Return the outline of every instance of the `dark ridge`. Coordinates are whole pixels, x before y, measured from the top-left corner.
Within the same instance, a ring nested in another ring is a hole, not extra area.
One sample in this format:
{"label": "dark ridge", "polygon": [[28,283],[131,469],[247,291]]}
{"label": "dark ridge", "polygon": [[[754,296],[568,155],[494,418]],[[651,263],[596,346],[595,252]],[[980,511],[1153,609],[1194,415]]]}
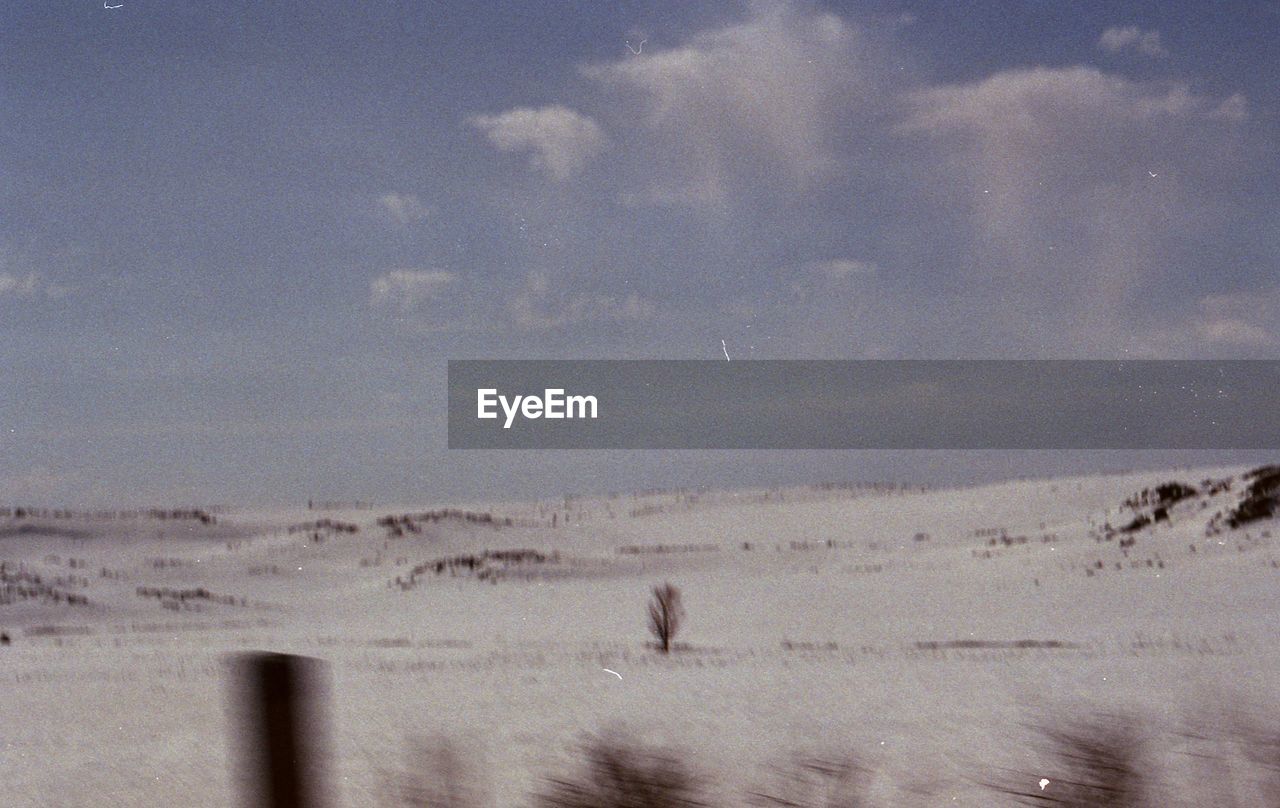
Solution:
{"label": "dark ridge", "polygon": [[1280,508],[1280,465],[1267,465],[1252,470],[1244,474],[1244,478],[1251,481],[1238,505],[1228,513],[1227,520],[1228,527],[1235,528],[1257,521],[1273,517]]}
{"label": "dark ridge", "polygon": [[31,536],[47,538],[82,539],[90,537],[92,533],[88,531],[83,531],[65,527],[29,523],[27,524],[11,525],[0,527],[0,539],[24,536]]}
{"label": "dark ridge", "polygon": [[930,641],[916,641],[914,647],[921,650],[972,649],[1074,649],[1079,648],[1078,644],[1056,640],[1036,640],[1025,639],[1009,641],[972,640]]}

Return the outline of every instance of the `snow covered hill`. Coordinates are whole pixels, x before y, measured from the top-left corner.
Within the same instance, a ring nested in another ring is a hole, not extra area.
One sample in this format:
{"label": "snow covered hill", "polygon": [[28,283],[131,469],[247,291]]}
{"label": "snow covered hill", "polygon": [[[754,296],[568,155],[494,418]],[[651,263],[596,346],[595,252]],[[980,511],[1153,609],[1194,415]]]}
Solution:
{"label": "snow covered hill", "polygon": [[[448,738],[493,806],[526,805],[548,774],[567,770],[584,735],[620,727],[644,744],[683,751],[737,805],[797,754],[860,760],[869,794],[883,805],[987,805],[999,802],[995,781],[1036,789],[1037,736],[1024,726],[1072,711],[1127,712],[1148,721],[1167,804],[1196,804],[1205,779],[1184,765],[1190,727],[1216,726],[1273,696],[1280,684],[1280,551],[1274,538],[1277,468],[1177,471],[1025,481],[934,491],[902,486],[823,486],[759,491],[680,491],[441,509],[414,507],[276,511],[80,513],[0,509],[0,727],[0,772],[13,805],[230,805],[235,800],[228,676],[231,654],[252,649],[285,651],[325,659],[331,676],[334,790],[340,806],[394,805],[405,777],[423,768],[411,751]],[[652,585],[666,581],[681,587],[688,616],[671,655],[657,652],[645,630],[645,605]],[[1244,754],[1235,787],[1246,806],[1267,787]]]}

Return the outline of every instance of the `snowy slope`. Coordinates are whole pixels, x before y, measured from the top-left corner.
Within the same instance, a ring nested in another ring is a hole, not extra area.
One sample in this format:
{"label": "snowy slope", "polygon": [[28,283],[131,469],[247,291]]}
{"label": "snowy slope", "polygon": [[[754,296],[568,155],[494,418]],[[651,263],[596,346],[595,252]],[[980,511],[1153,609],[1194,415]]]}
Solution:
{"label": "snowy slope", "polygon": [[[1230,513],[1248,487],[1241,468],[1022,481],[938,491],[882,486],[651,493],[539,503],[476,505],[450,512],[423,508],[218,513],[208,521],[138,515],[29,514],[0,516],[0,553],[5,585],[0,624],[13,643],[0,648],[0,772],[13,805],[233,805],[227,655],[250,648],[288,651],[325,659],[331,674],[334,784],[341,806],[386,805],[415,737],[449,737],[462,746],[495,805],[521,805],[546,774],[562,771],[582,735],[620,725],[645,742],[681,748],[716,778],[720,793],[743,794],[777,761],[797,752],[860,756],[876,773],[873,788],[887,804],[992,805],[983,771],[1036,765],[1021,725],[1039,711],[1069,706],[1136,710],[1172,728],[1205,703],[1264,704],[1280,683],[1280,569],[1272,519],[1206,532],[1215,514]],[[650,648],[643,617],[649,587],[666,579],[682,587],[688,618],[675,653],[665,657]],[[1167,506],[1153,492],[1126,508],[1123,502],[1174,480],[1196,491]],[[1121,529],[1159,508],[1165,517],[1130,531]]]}

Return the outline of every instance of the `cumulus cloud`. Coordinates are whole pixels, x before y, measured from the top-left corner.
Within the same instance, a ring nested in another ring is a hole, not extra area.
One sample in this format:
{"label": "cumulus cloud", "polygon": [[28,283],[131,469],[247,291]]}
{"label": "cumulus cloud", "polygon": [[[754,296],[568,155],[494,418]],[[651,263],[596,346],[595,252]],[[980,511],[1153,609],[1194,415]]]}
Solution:
{"label": "cumulus cloud", "polygon": [[1115,54],[1125,50],[1134,50],[1144,55],[1154,57],[1163,57],[1169,54],[1164,46],[1159,32],[1142,30],[1138,26],[1108,27],[1102,34],[1096,44],[1100,49],[1110,54]]}
{"label": "cumulus cloud", "polygon": [[629,192],[623,203],[634,204],[646,200],[657,204],[708,207],[724,202],[742,171],[750,171],[789,187],[803,187],[837,168],[836,143],[839,133],[833,110],[852,106],[852,99],[872,97],[877,83],[874,51],[860,30],[831,13],[818,13],[783,3],[758,5],[746,21],[695,34],[684,44],[664,48],[652,41],[642,55],[629,54],[619,60],[585,65],[581,73],[613,92],[628,119],[639,123],[648,142],[642,144],[656,177],[644,193]]}
{"label": "cumulus cloud", "polygon": [[29,300],[39,298],[57,299],[67,296],[71,291],[71,287],[47,281],[38,274],[33,272],[20,275],[7,272],[0,272],[0,298],[24,299]]}
{"label": "cumulus cloud", "polygon": [[1220,102],[1192,92],[1184,83],[1139,82],[1102,72],[1096,68],[1079,66],[1062,68],[1038,68],[1007,70],[970,84],[936,87],[915,92],[910,99],[912,112],[902,128],[938,132],[965,130],[988,136],[998,136],[1011,142],[1035,140],[1073,128],[1080,137],[1091,137],[1090,124],[1123,125],[1159,124],[1163,120],[1179,118],[1238,118],[1243,112],[1244,98],[1237,95]]}
{"label": "cumulus cloud", "polygon": [[4,272],[0,277],[0,295],[6,295],[23,298],[29,298],[35,296],[40,287],[39,277],[34,273],[30,273],[24,276],[17,276]]}
{"label": "cumulus cloud", "polygon": [[563,181],[577,173],[607,146],[608,140],[602,128],[591,118],[561,105],[554,105],[541,108],[517,108],[501,114],[472,116],[468,122],[482,132],[494,147],[503,152],[529,152],[532,166],[558,181]]}
{"label": "cumulus cloud", "polygon": [[373,279],[370,284],[370,303],[373,307],[394,310],[402,314],[420,311],[429,304],[440,299],[445,290],[457,280],[453,273],[442,271],[431,271],[402,269],[389,272]]}
{"label": "cumulus cloud", "polygon": [[958,183],[975,228],[970,246],[981,277],[994,282],[1008,307],[1020,311],[1045,310],[1035,321],[1045,348],[1057,342],[1084,350],[1113,343],[1117,336],[1133,329],[1133,311],[1166,268],[1175,241],[1208,226],[1226,207],[1210,190],[1225,177],[1238,176],[1237,126],[1246,116],[1243,96],[1222,100],[1199,94],[1180,83],[1134,81],[1087,67],[1011,69],[968,84],[935,87],[913,92],[901,131],[927,135],[944,162],[943,171]]}
{"label": "cumulus cloud", "polygon": [[385,212],[400,224],[407,224],[426,219],[431,213],[431,209],[426,205],[415,195],[390,192],[379,197],[379,203]]}
{"label": "cumulus cloud", "polygon": [[1236,319],[1226,318],[1198,322],[1196,328],[1198,335],[1209,343],[1251,347],[1271,347],[1277,344],[1275,336],[1261,326]]}
{"label": "cumulus cloud", "polygon": [[1280,336],[1276,332],[1273,324],[1280,320],[1280,294],[1223,294],[1206,296],[1200,300],[1198,316],[1192,321],[1196,336],[1210,345],[1247,348],[1274,348],[1280,344]]}
{"label": "cumulus cloud", "polygon": [[587,322],[635,322],[652,318],[656,312],[653,304],[634,294],[621,297],[593,294],[571,290],[554,289],[546,273],[536,272],[528,276],[524,285],[511,299],[508,310],[514,325],[524,330],[539,331],[550,330]]}
{"label": "cumulus cloud", "polygon": [[[1230,188],[1250,167],[1245,133],[1251,110],[1244,95],[1208,95],[1181,81],[1136,80],[1088,66],[1010,68],[959,84],[922,85],[911,51],[895,43],[907,21],[847,20],[807,3],[748,3],[745,18],[670,42],[643,35],[646,45],[581,67],[581,75],[602,90],[590,112],[609,127],[616,200],[629,207],[659,206],[728,213],[693,243],[714,258],[742,248],[767,272],[793,275],[774,285],[776,307],[823,307],[868,318],[884,307],[897,307],[889,320],[914,323],[906,341],[948,330],[927,347],[1015,355],[1098,355],[1142,348],[1157,351],[1160,326],[1222,341],[1260,337],[1240,325],[1260,326],[1255,319],[1197,314],[1195,292],[1174,303],[1161,284],[1186,268],[1192,239],[1212,240],[1231,217]],[[652,306],[640,300],[571,292],[535,274],[506,297],[506,313],[516,326],[537,331],[588,321],[641,319]],[[583,117],[561,106],[470,119],[500,150],[529,153],[536,167],[554,177],[571,176],[584,161],[550,156],[575,137],[548,137],[545,132],[573,130],[533,123],[548,110]],[[835,251],[830,258],[778,266],[779,244],[823,251],[821,218],[842,203],[847,202],[850,227],[875,232],[875,254],[895,268],[894,278],[880,278],[876,264]],[[1157,55],[1165,52],[1157,31],[1109,30],[1098,47]],[[751,300],[759,301],[765,279],[746,278]],[[780,219],[797,223],[790,233],[778,227]],[[937,294],[904,294],[903,287]]]}

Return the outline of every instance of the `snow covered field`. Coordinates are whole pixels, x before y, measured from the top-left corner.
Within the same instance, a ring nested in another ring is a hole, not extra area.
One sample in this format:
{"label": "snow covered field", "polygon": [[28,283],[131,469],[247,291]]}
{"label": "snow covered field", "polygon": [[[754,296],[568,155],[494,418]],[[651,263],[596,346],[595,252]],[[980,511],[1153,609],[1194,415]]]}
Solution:
{"label": "snow covered field", "polygon": [[[1265,706],[1280,688],[1280,526],[1269,516],[1232,529],[1227,520],[1259,478],[1243,469],[1201,469],[1007,483],[938,491],[866,486],[826,486],[768,491],[655,493],[442,511],[421,507],[171,514],[14,513],[0,515],[0,628],[11,640],[0,648],[0,766],[8,806],[229,805],[236,803],[227,661],[238,650],[275,650],[317,657],[329,663],[335,805],[391,805],[407,778],[431,776],[414,750],[449,741],[492,806],[527,805],[549,775],[569,774],[586,734],[621,730],[642,743],[672,749],[709,778],[721,804],[745,805],[791,757],[854,758],[869,771],[867,789],[883,805],[991,805],[1005,798],[985,786],[997,780],[1052,795],[1057,787],[1031,725],[1089,712],[1132,713],[1145,720],[1153,780],[1168,804],[1264,804],[1266,767],[1226,761],[1236,802],[1197,793],[1210,787],[1195,743],[1225,747],[1193,728],[1222,727],[1227,713],[1266,722]],[[688,616],[671,655],[659,654],[645,628],[649,588],[665,580],[681,587]]]}

